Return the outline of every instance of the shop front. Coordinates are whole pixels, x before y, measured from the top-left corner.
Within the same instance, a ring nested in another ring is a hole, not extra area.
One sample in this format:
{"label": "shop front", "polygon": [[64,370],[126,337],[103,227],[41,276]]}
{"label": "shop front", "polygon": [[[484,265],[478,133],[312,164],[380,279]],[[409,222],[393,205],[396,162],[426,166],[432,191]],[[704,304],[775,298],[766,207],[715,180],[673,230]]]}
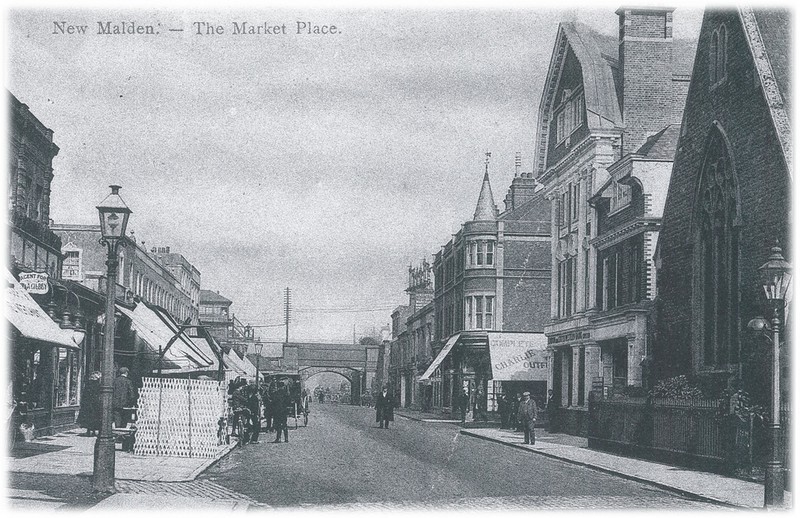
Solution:
{"label": "shop front", "polygon": [[[467,420],[489,420],[498,409],[498,400],[507,393],[513,396],[529,391],[542,409],[546,400],[547,391],[548,369],[546,354],[546,338],[543,333],[515,333],[484,331],[465,331],[451,336],[435,359],[420,379],[425,380],[438,375],[449,377],[450,401],[459,401],[465,392],[469,398]],[[453,404],[453,414],[458,412],[457,404]],[[446,361],[449,368],[443,370]]]}
{"label": "shop front", "polygon": [[15,434],[19,432],[33,436],[48,435],[74,427],[80,403],[82,364],[81,344],[86,332],[81,328],[62,328],[42,308],[10,272],[6,271],[7,275],[6,304],[6,318],[9,324],[8,336],[11,349],[11,393],[13,409],[10,429]]}

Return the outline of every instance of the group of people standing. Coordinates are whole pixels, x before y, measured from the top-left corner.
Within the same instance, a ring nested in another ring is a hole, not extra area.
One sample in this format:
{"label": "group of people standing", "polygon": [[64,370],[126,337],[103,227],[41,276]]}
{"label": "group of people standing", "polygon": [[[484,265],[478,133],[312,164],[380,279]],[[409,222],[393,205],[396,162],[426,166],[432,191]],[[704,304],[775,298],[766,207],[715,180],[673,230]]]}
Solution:
{"label": "group of people standing", "polygon": [[[534,430],[539,411],[538,405],[531,397],[530,392],[514,395],[506,393],[498,400],[498,409],[501,419],[501,429],[512,429],[516,431],[523,431],[525,444],[535,444],[535,435]],[[551,428],[557,409],[557,403],[554,397],[553,390],[548,390],[548,397],[545,408],[547,413],[549,427]]]}
{"label": "group of people standing", "polygon": [[[95,436],[99,434],[102,417],[101,388],[102,375],[100,371],[94,371],[89,376],[82,396],[78,419],[78,423],[86,429],[85,436]],[[116,378],[114,379],[112,401],[113,428],[126,428],[131,420],[131,408],[135,407],[137,402],[137,392],[133,383],[129,378],[129,369],[125,367],[120,367]]]}
{"label": "group of people standing", "polygon": [[[249,382],[240,377],[230,382],[228,392],[231,397],[231,403],[234,413],[246,411],[251,433],[249,442],[257,444],[261,428],[262,414],[265,422],[264,427],[268,432],[276,431],[275,443],[282,443],[281,434],[284,442],[288,442],[288,427],[287,422],[291,406],[295,402],[290,389],[290,380],[274,380],[260,387],[256,387],[253,381]],[[303,412],[307,412],[310,397],[304,391],[301,399],[298,403]]]}

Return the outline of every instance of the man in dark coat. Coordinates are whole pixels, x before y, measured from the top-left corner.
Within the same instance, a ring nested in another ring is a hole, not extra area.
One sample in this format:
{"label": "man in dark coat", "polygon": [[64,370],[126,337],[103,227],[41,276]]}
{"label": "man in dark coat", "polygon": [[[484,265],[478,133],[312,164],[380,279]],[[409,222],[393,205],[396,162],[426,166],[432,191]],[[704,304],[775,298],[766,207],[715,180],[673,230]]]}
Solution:
{"label": "man in dark coat", "polygon": [[534,428],[538,413],[537,406],[534,400],[531,399],[530,392],[523,392],[523,398],[520,404],[518,412],[518,420],[522,427],[524,434],[524,444],[535,444],[535,439]]}
{"label": "man in dark coat", "polygon": [[280,443],[281,431],[283,431],[285,442],[288,442],[288,428],[287,424],[288,412],[288,407],[290,403],[288,388],[284,385],[280,385],[273,396],[272,407],[273,425],[276,431],[276,436],[275,443]]}
{"label": "man in dark coat", "polygon": [[384,386],[376,401],[376,422],[379,422],[379,427],[389,429],[389,421],[393,421],[393,416],[394,400],[392,394],[388,392],[388,387]]}
{"label": "man in dark coat", "polygon": [[129,421],[129,410],[124,409],[131,407],[135,404],[135,390],[132,382],[128,379],[129,371],[127,367],[121,367],[118,376],[114,381],[113,389],[112,408],[115,426],[119,428],[126,428]]}
{"label": "man in dark coat", "polygon": [[461,424],[465,424],[466,418],[466,414],[468,413],[469,409],[470,398],[466,387],[458,397],[456,401],[456,407],[459,409],[461,418]]}
{"label": "man in dark coat", "polygon": [[499,399],[497,405],[499,415],[500,413],[501,423],[501,429],[508,428],[509,422],[510,407],[510,402],[507,394],[503,394]]}
{"label": "man in dark coat", "polygon": [[261,399],[259,391],[253,384],[247,386],[247,407],[250,412],[251,444],[257,444],[261,426],[260,422],[261,418]]}
{"label": "man in dark coat", "polygon": [[264,412],[265,426],[265,430],[270,432],[273,431],[273,404],[272,397],[275,389],[269,385],[265,385],[262,390],[262,397]]}
{"label": "man in dark coat", "polygon": [[78,422],[87,429],[86,436],[93,436],[97,434],[101,427],[101,410],[100,395],[101,373],[95,370],[90,376],[85,387],[81,403]]}
{"label": "man in dark coat", "polygon": [[512,424],[515,431],[522,431],[521,424],[518,418],[518,413],[522,397],[518,392],[516,395],[511,397],[511,414]]}

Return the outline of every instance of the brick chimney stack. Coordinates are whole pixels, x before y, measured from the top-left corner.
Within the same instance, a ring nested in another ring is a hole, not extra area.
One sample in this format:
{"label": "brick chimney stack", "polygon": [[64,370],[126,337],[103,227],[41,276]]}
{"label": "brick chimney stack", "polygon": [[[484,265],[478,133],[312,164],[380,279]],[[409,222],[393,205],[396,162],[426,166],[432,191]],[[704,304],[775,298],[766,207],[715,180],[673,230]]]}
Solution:
{"label": "brick chimney stack", "polygon": [[619,17],[619,61],[623,79],[622,98],[622,115],[625,126],[623,141],[623,154],[634,152],[645,142],[646,138],[672,123],[679,122],[674,120],[675,94],[673,90],[673,7],[621,7],[615,12]]}
{"label": "brick chimney stack", "polygon": [[506,211],[512,210],[520,206],[527,201],[533,198],[537,185],[532,173],[520,173],[522,158],[521,153],[517,152],[515,156],[515,174],[504,201]]}

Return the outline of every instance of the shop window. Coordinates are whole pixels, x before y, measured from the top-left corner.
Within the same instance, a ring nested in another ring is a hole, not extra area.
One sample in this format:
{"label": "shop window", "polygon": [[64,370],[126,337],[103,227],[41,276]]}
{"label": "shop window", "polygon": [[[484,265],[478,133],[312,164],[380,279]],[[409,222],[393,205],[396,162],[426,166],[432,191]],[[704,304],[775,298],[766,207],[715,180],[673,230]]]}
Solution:
{"label": "shop window", "polygon": [[57,357],[57,368],[56,391],[54,403],[55,407],[75,406],[79,404],[79,354],[75,351],[62,348],[58,348],[54,350]]}
{"label": "shop window", "polygon": [[43,407],[47,399],[48,383],[45,373],[51,364],[44,362],[45,358],[40,348],[19,344],[15,350],[13,369],[13,396],[20,408],[31,410]]}

